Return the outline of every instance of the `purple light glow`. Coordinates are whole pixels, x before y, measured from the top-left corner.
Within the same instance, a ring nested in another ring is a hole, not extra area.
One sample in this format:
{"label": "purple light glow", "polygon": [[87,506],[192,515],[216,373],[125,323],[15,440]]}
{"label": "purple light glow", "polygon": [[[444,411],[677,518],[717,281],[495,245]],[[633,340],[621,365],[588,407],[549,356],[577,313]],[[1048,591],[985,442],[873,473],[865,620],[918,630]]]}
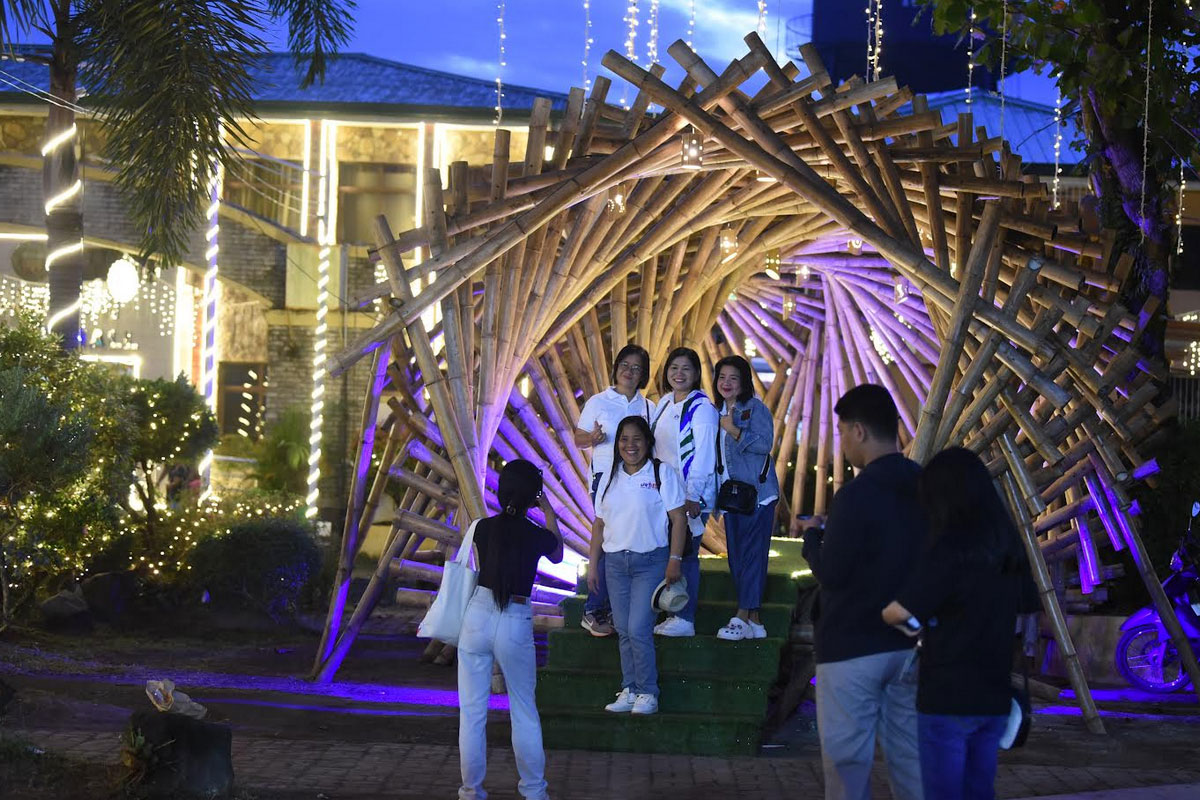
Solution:
{"label": "purple light glow", "polygon": [[395,710],[389,709],[350,708],[346,707],[273,702],[238,698],[209,698],[195,697],[196,701],[207,706],[227,704],[294,710],[373,716],[398,717],[444,717],[453,716],[452,712]]}
{"label": "purple light glow", "polygon": [[[1152,721],[1172,721],[1177,722],[1200,721],[1200,717],[1171,714],[1166,715],[1104,710],[1098,710],[1098,716],[1121,719],[1136,719]],[[1083,712],[1080,708],[1072,706],[1049,706],[1035,709],[1034,713],[1040,715],[1081,717]]]}

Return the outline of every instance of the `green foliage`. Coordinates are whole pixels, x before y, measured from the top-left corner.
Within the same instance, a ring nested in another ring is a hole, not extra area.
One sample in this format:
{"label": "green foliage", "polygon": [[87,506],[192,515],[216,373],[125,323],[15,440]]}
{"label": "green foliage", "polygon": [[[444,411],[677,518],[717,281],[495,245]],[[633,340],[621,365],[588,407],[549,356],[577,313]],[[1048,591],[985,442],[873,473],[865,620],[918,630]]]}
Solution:
{"label": "green foliage", "polygon": [[245,604],[266,612],[276,619],[294,614],[308,591],[309,584],[321,572],[322,556],[309,523],[293,518],[266,518],[236,523],[228,532],[200,542],[188,556],[189,582],[210,592],[213,602],[219,604]]}
{"label": "green foliage", "polygon": [[190,233],[198,226],[208,202],[210,181],[217,161],[229,166],[241,157],[224,146],[222,136],[239,144],[245,139],[235,120],[252,118],[249,71],[268,49],[261,34],[279,22],[288,22],[290,45],[300,63],[309,65],[302,85],[322,79],[329,54],[348,39],[353,0],[191,0],[0,0],[0,47],[13,43],[13,36],[35,26],[49,31],[61,77],[73,83],[78,72],[106,136],[104,156],[118,168],[117,182],[137,227],[143,231],[142,253],[175,264],[185,259]]}
{"label": "green foliage", "polygon": [[1166,200],[1180,162],[1189,160],[1196,151],[1196,138],[1200,128],[1200,76],[1196,49],[1200,44],[1200,22],[1184,3],[1155,3],[1152,37],[1148,32],[1146,3],[1114,3],[1103,0],[1035,0],[1006,3],[1000,0],[921,0],[924,5],[932,7],[934,28],[937,33],[959,32],[969,36],[971,10],[976,14],[975,30],[989,33],[977,57],[997,70],[1002,48],[997,34],[1005,28],[1004,9],[1008,8],[1007,27],[1006,72],[1010,74],[1031,68],[1038,72],[1049,71],[1087,135],[1093,157],[1102,161],[1113,157],[1106,149],[1120,143],[1123,135],[1135,134],[1139,171],[1148,41],[1150,46],[1149,171],[1163,180],[1148,182],[1147,191]]}
{"label": "green foliage", "polygon": [[136,427],[136,438],[133,444],[133,456],[136,462],[147,471],[169,462],[195,462],[217,442],[218,430],[215,418],[193,386],[181,374],[173,382],[161,379],[130,381],[128,385],[128,403],[132,411]]}
{"label": "green foliage", "polygon": [[306,408],[297,405],[286,408],[276,420],[268,424],[254,451],[254,456],[257,462],[253,475],[261,490],[287,492],[303,495],[306,489],[308,459],[309,455],[310,413]]}
{"label": "green foliage", "polygon": [[0,369],[0,496],[10,514],[16,515],[19,502],[32,494],[52,492],[75,479],[86,468],[93,431],[80,414],[70,411],[64,404],[54,402],[41,390],[30,384],[28,372],[20,368]]}

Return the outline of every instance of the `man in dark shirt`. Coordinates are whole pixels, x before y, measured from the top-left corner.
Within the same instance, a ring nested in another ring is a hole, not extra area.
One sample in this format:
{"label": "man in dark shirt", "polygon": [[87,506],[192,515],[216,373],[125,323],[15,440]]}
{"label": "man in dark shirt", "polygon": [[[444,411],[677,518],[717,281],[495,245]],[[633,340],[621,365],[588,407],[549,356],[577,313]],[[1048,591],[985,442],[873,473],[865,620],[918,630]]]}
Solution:
{"label": "man in dark shirt", "polygon": [[842,450],[859,473],[834,496],[827,521],[818,516],[807,522],[803,553],[820,584],[819,609],[815,629],[818,733],[821,741],[827,800],[869,800],[871,771],[877,735],[886,759],[893,796],[899,800],[920,800],[922,793],[917,741],[915,640],[883,622],[879,613],[895,596],[912,569],[925,537],[925,524],[917,501],[916,482],[921,467],[898,452],[898,411],[888,391],[879,385],[863,384],[848,391],[834,407]]}

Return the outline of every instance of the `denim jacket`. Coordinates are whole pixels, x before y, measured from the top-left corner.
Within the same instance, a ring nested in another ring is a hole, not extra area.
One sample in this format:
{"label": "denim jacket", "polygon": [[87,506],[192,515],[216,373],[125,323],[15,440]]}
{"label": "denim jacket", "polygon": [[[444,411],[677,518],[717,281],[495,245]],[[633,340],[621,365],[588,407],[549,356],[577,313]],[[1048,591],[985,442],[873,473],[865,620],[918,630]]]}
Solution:
{"label": "denim jacket", "polygon": [[769,459],[774,438],[774,426],[772,414],[757,397],[751,397],[746,403],[736,402],[731,413],[735,423],[742,432],[740,438],[736,440],[726,434],[719,427],[718,447],[724,446],[721,456],[725,472],[717,474],[718,486],[725,480],[734,479],[757,486],[760,500],[766,497],[778,496],[780,492],[777,474],[773,462],[769,464],[765,481],[758,483],[764,464]]}

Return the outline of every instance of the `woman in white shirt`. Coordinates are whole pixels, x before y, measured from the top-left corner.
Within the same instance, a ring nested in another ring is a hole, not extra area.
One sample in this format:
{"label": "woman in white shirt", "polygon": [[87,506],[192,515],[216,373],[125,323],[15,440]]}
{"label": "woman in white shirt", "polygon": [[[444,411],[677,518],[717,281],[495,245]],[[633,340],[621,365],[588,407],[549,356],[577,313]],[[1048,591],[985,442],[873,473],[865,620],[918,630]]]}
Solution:
{"label": "woman in white shirt", "polygon": [[685,485],[685,511],[688,521],[690,541],[686,541],[682,569],[688,592],[688,603],[678,614],[670,616],[653,629],[657,635],[686,637],[695,636],[695,616],[698,603],[700,538],[715,503],[716,489],[715,469],[716,443],[719,421],[716,409],[706,394],[700,389],[701,372],[699,355],[691,348],[679,347],[669,354],[662,375],[664,394],[657,403],[652,424],[656,458],[679,469]]}
{"label": "woman in white shirt", "polygon": [[[687,533],[683,482],[677,470],[652,458],[654,439],[648,422],[638,415],[622,419],[615,432],[614,465],[597,496],[597,508],[590,546],[591,563],[596,564],[604,552],[605,571],[615,627],[618,633],[623,685],[614,702],[606,706],[607,711],[652,714],[658,710],[658,688],[653,632],[654,611],[651,605],[652,593],[663,579],[672,584],[680,579],[683,547]],[[594,590],[599,580],[595,570],[588,570],[589,588]]]}
{"label": "woman in white shirt", "polygon": [[[582,448],[593,448],[591,467],[592,476],[591,491],[593,502],[602,476],[610,472],[614,461],[613,435],[620,421],[629,415],[643,416],[648,423],[651,418],[651,406],[641,391],[648,383],[650,371],[650,354],[640,345],[628,344],[621,349],[614,360],[611,378],[613,383],[609,388],[589,398],[584,405],[574,436],[575,444]],[[604,572],[603,555],[599,562],[593,562],[598,579],[597,587],[589,591],[581,624],[583,628],[595,636],[611,636],[610,607]]]}

